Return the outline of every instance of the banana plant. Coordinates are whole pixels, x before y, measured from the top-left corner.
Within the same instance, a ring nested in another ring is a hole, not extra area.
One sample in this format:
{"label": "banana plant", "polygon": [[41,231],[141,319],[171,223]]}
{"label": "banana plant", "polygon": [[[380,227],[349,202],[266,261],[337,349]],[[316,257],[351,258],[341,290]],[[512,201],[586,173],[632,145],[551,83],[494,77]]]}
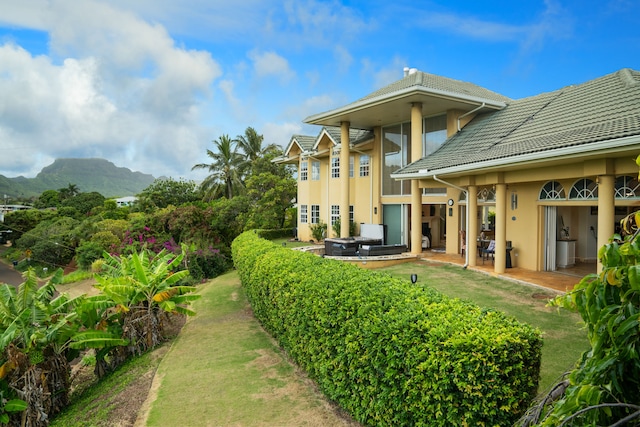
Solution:
{"label": "banana plant", "polygon": [[[56,285],[60,283],[63,275],[62,270],[57,270],[47,283],[40,287],[34,269],[28,269],[24,275],[24,281],[17,288],[5,284],[0,287],[0,353],[1,361],[0,372],[2,379],[7,381],[9,388],[16,391],[18,397],[27,404],[25,417],[36,425],[41,417],[43,408],[49,408],[47,415],[51,416],[63,408],[68,402],[68,393],[70,384],[69,347],[73,336],[77,331],[77,314],[75,310],[77,299],[70,299],[66,294],[56,295]],[[14,402],[5,409],[5,413],[20,407]]]}
{"label": "banana plant", "polygon": [[157,254],[145,249],[129,255],[121,257],[105,253],[104,273],[96,276],[96,287],[115,303],[115,311],[121,319],[122,338],[129,342],[128,352],[138,354],[159,344],[162,338],[163,328],[163,316],[169,314],[194,315],[193,311],[189,308],[189,304],[201,296],[193,293],[197,288],[190,286],[185,286],[178,284],[190,273],[185,269],[179,269],[186,253],[184,245],[181,252],[177,255],[164,250]]}

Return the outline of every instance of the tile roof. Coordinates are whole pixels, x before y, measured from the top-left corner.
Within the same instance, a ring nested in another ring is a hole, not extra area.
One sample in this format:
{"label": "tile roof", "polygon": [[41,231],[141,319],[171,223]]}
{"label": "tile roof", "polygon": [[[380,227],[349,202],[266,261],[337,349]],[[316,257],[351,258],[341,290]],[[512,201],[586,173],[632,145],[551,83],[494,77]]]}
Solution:
{"label": "tile roof", "polygon": [[295,142],[299,146],[302,151],[307,151],[312,150],[315,143],[316,137],[312,136],[302,135],[293,135],[291,138],[289,143],[284,151],[285,155],[289,153]]}
{"label": "tile roof", "polygon": [[402,79],[388,85],[354,102],[354,104],[371,99],[393,94],[414,87],[420,87],[441,92],[466,96],[501,102],[509,102],[510,98],[471,83],[440,76],[419,71],[416,71],[406,76]]}
{"label": "tile roof", "polygon": [[[372,131],[368,130],[355,129],[351,128],[349,130],[349,136],[350,144],[356,144],[367,141],[373,139],[374,135]],[[328,133],[331,138],[336,144],[340,144],[341,140],[341,128],[332,126],[326,126],[322,128]],[[321,135],[322,131],[318,134]]]}
{"label": "tile roof", "polygon": [[556,91],[509,102],[506,108],[499,111],[479,115],[459,132],[450,138],[435,152],[397,171],[394,175],[417,173],[426,170],[431,172],[453,167],[473,168],[476,163],[494,160],[546,152],[562,148],[584,145],[585,152],[589,150],[588,144],[631,136],[640,136],[640,72],[629,69],[622,70],[575,86],[569,86]]}

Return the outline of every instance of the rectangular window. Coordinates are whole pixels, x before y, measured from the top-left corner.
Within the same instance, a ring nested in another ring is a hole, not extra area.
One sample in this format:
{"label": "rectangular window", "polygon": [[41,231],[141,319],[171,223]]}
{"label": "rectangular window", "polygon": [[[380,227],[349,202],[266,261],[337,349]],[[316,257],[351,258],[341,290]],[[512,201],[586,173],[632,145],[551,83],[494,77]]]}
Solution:
{"label": "rectangular window", "polygon": [[349,177],[352,178],[354,177],[354,167],[355,157],[352,155],[350,155],[349,162]]}
{"label": "rectangular window", "polygon": [[308,221],[308,205],[300,205],[300,223],[307,223]]}
{"label": "rectangular window", "polygon": [[426,118],[424,119],[423,144],[423,157],[437,150],[447,138],[446,115],[441,115],[439,116]]}
{"label": "rectangular window", "polygon": [[350,223],[353,223],[355,221],[354,218],[354,207],[355,206],[351,205],[349,207],[349,217]]}
{"label": "rectangular window", "polygon": [[361,177],[365,177],[369,176],[369,169],[370,157],[367,155],[360,155],[360,160],[359,158],[360,163],[359,168],[359,176]]}
{"label": "rectangular window", "polygon": [[331,217],[330,221],[332,226],[340,217],[340,209],[339,205],[331,205]]}
{"label": "rectangular window", "polygon": [[300,165],[300,181],[307,181],[308,177],[308,161],[302,161]]}
{"label": "rectangular window", "polygon": [[340,164],[339,157],[332,157],[331,160],[331,178],[339,178],[340,176]]}
{"label": "rectangular window", "polygon": [[320,180],[320,162],[318,161],[312,161],[311,178],[314,182]]}
{"label": "rectangular window", "polygon": [[318,224],[320,219],[320,206],[318,205],[311,205],[311,223],[314,224]]}
{"label": "rectangular window", "polygon": [[383,195],[402,195],[402,182],[397,180],[391,179],[390,175],[406,164],[402,160],[406,158],[406,148],[408,145],[408,136],[410,133],[401,124],[387,127],[383,129],[383,166],[382,189]]}

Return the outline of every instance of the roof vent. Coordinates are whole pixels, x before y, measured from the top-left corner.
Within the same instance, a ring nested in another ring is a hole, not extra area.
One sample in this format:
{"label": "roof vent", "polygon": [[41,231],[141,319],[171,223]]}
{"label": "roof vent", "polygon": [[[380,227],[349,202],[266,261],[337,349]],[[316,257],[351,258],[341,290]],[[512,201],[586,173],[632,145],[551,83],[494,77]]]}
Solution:
{"label": "roof vent", "polygon": [[418,69],[416,68],[414,68],[404,67],[403,72],[404,70],[404,77],[406,77],[413,74],[417,73]]}

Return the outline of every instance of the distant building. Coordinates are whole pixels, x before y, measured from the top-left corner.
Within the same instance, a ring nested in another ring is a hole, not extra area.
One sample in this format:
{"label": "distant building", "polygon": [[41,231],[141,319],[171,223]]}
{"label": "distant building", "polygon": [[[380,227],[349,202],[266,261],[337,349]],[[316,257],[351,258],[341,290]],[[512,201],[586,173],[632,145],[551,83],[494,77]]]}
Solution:
{"label": "distant building", "polygon": [[0,222],[4,222],[4,217],[5,213],[13,211],[22,210],[32,209],[32,207],[31,206],[21,205],[13,205],[3,204],[5,205],[0,205]]}
{"label": "distant building", "polygon": [[116,203],[118,207],[132,206],[138,200],[137,197],[133,196],[126,196],[128,197],[123,197],[115,199]]}

